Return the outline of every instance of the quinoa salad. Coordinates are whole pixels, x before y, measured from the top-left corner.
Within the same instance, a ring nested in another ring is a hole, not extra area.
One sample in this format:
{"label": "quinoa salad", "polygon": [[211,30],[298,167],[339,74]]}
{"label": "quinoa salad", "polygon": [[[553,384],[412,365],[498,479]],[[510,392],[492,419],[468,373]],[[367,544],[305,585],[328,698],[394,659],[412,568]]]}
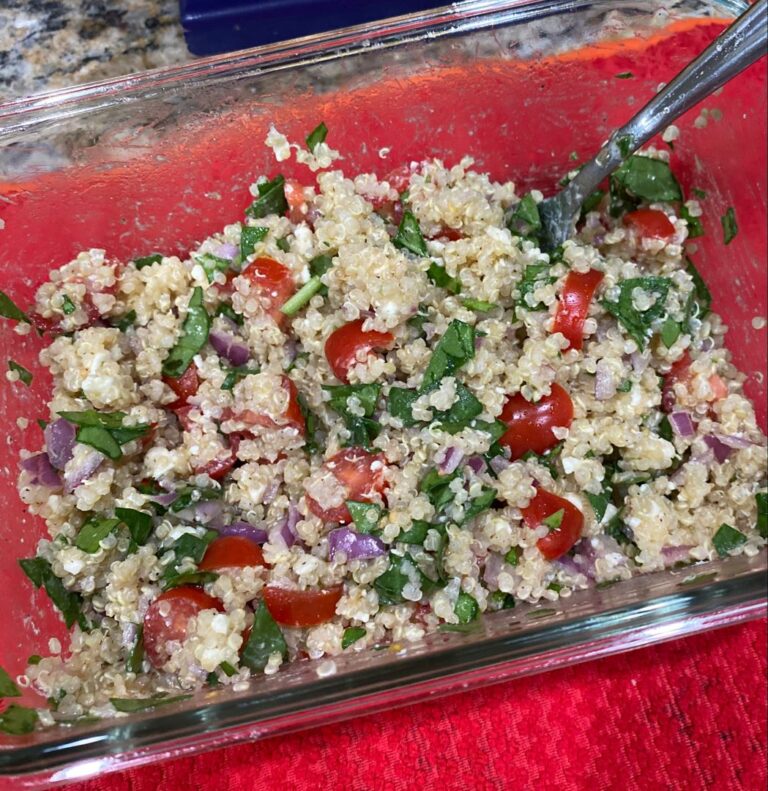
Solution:
{"label": "quinoa salad", "polygon": [[[210,685],[246,689],[250,677],[275,674],[288,662],[420,640],[438,629],[462,628],[487,612],[561,598],[635,575],[735,554],[756,555],[766,543],[766,442],[724,345],[725,325],[710,309],[711,295],[684,249],[686,239],[702,234],[700,190],[685,196],[661,147],[632,155],[585,204],[575,235],[551,253],[540,250],[539,191],[523,194],[474,170],[470,157],[449,168],[437,159],[409,164],[385,176],[344,174],[320,124],[300,147],[272,128],[266,140],[279,163],[294,157],[317,174],[310,187],[274,173],[256,182],[245,216],[178,257],[154,252],[133,260],[116,260],[106,250],[88,249],[49,276],[27,313],[2,294],[2,314],[23,334],[37,329],[50,341],[39,357],[54,379],[40,446],[22,451],[18,492],[29,511],[46,522],[48,534],[21,564],[32,585],[45,591],[71,630],[71,644],[32,658],[18,682],[49,698],[50,710],[11,707],[0,713],[0,729],[20,733],[50,723],[153,707]],[[19,687],[0,669],[0,694],[12,697]],[[738,229],[731,209],[722,222],[727,242]],[[31,373],[13,362],[7,378],[28,381]]]}

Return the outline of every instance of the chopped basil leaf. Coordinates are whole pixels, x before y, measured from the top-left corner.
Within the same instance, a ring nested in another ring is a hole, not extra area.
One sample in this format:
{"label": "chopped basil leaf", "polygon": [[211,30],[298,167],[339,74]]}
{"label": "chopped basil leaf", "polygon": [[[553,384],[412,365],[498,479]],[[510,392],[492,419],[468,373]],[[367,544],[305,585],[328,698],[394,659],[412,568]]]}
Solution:
{"label": "chopped basil leaf", "polygon": [[76,437],[77,441],[95,448],[114,461],[122,457],[122,451],[120,446],[143,436],[152,429],[149,424],[138,424],[134,426],[123,426],[123,421],[126,416],[124,412],[104,413],[93,410],[87,410],[80,412],[61,411],[59,415],[79,427]]}
{"label": "chopped basil leaf", "polygon": [[170,510],[176,514],[195,504],[204,501],[217,500],[221,495],[220,490],[213,488],[204,488],[186,487],[179,492],[177,497],[170,506]]}
{"label": "chopped basil leaf", "polygon": [[547,589],[551,590],[557,593],[558,593],[562,590],[563,586],[559,583],[555,582],[551,582],[547,587]]}
{"label": "chopped basil leaf", "polygon": [[254,253],[256,244],[264,240],[269,232],[269,228],[258,226],[242,226],[241,231],[240,249],[243,261],[250,255]]}
{"label": "chopped basil leaf", "polygon": [[682,201],[683,197],[678,181],[672,173],[668,163],[645,156],[635,154],[628,157],[610,178],[611,189],[612,193],[618,193],[622,199],[629,198],[631,203],[637,200],[648,202],[658,202]]}
{"label": "chopped basil leaf", "polygon": [[597,209],[606,194],[604,190],[598,189],[593,192],[583,201],[581,212],[581,216],[583,217],[588,213]]}
{"label": "chopped basil leaf", "polygon": [[255,672],[263,671],[273,653],[279,653],[284,659],[288,654],[287,645],[281,631],[266,606],[263,600],[260,600],[255,609],[253,622],[248,640],[242,650],[241,659],[241,664]]}
{"label": "chopped basil leaf", "polygon": [[768,492],[757,492],[755,496],[757,511],[756,530],[761,537],[768,538]]}
{"label": "chopped basil leaf", "polygon": [[660,334],[662,341],[667,348],[671,348],[675,342],[680,336],[682,331],[680,325],[672,319],[668,317],[661,326]]}
{"label": "chopped basil leaf", "polygon": [[664,415],[659,422],[657,429],[657,433],[661,438],[671,442],[673,441],[674,433],[667,415]]}
{"label": "chopped basil leaf", "polygon": [[141,699],[129,698],[109,698],[110,702],[116,710],[125,713],[133,713],[189,699],[193,695],[187,694],[168,697],[166,693],[159,693],[148,698]]}
{"label": "chopped basil leaf", "polygon": [[471,298],[465,298],[461,300],[463,306],[471,310],[479,312],[488,312],[499,306],[497,304],[482,300]]}
{"label": "chopped basil leaf", "polygon": [[482,412],[483,408],[480,402],[465,385],[456,382],[456,400],[447,411],[434,412],[433,420],[441,429],[451,434],[455,434],[472,424],[472,420]]}
{"label": "chopped basil leaf", "polygon": [[616,142],[616,143],[622,158],[626,159],[632,153],[633,143],[633,138],[629,135],[621,135]]}
{"label": "chopped basil leaf", "polygon": [[323,285],[319,277],[311,277],[307,282],[281,306],[280,311],[285,315],[290,316],[294,315],[311,300],[312,297],[322,289]]}
{"label": "chopped basil leaf", "polygon": [[218,674],[214,671],[210,671],[206,676],[206,685],[209,687],[215,687],[219,686],[220,682],[218,676]]}
{"label": "chopped basil leaf", "polygon": [[203,347],[207,341],[210,329],[211,321],[203,305],[203,291],[201,287],[196,287],[189,302],[188,311],[182,327],[182,332],[176,344],[171,350],[162,367],[163,375],[174,378],[182,376],[187,369],[193,358]]}
{"label": "chopped basil leaf", "polygon": [[402,388],[393,386],[390,390],[387,402],[387,410],[391,416],[395,417],[402,421],[404,427],[410,427],[417,424],[412,414],[412,407],[415,400],[419,397],[419,393],[415,390],[406,388]]}
{"label": "chopped basil leaf", "polygon": [[517,566],[519,562],[522,552],[519,547],[513,547],[505,554],[504,558],[504,562],[512,566]]}
{"label": "chopped basil leaf", "polygon": [[19,374],[19,380],[23,382],[27,387],[31,384],[33,377],[32,373],[20,364],[12,360],[8,360],[8,369]]}
{"label": "chopped basil leaf", "polygon": [[64,618],[66,626],[70,628],[76,621],[83,630],[90,628],[82,610],[84,602],[80,594],[67,589],[60,578],[55,575],[49,561],[39,557],[32,558],[19,560],[19,564],[24,572],[37,588],[43,587],[56,608],[60,610]]}
{"label": "chopped basil leaf", "polygon": [[617,387],[617,392],[627,393],[631,391],[633,386],[631,379],[626,379],[620,383]]}
{"label": "chopped basil leaf", "polygon": [[306,138],[306,144],[309,151],[313,152],[317,145],[325,141],[328,131],[326,124],[321,121]]}
{"label": "chopped basil leaf", "polygon": [[454,319],[444,333],[433,352],[423,377],[419,392],[423,393],[428,392],[436,387],[445,376],[450,376],[475,356],[475,331],[473,327],[461,321]]}
{"label": "chopped basil leaf", "polygon": [[441,474],[436,468],[432,468],[422,480],[419,484],[419,492],[426,494],[430,502],[435,508],[438,513],[444,509],[454,498],[454,493],[449,487],[450,483],[461,474],[459,468],[452,473],[446,474]]}
{"label": "chopped basil leaf", "polygon": [[479,607],[476,600],[470,595],[460,590],[454,609],[454,612],[458,618],[460,624],[467,624],[473,621],[479,613]]}
{"label": "chopped basil leaf", "polygon": [[417,314],[408,319],[406,323],[410,327],[416,329],[419,336],[423,335],[423,325],[430,319],[428,309],[423,305],[419,305]]}
{"label": "chopped basil leaf", "polygon": [[727,245],[731,243],[738,233],[738,227],[735,214],[735,211],[733,207],[729,207],[726,212],[726,214],[721,217],[721,221],[723,232],[724,244]]}
{"label": "chopped basil leaf", "polygon": [[229,663],[225,661],[221,663],[219,667],[226,676],[231,677],[237,674],[237,669]]}
{"label": "chopped basil leaf", "polygon": [[5,670],[0,666],[0,698],[17,697],[22,695],[18,687]]}
{"label": "chopped basil leaf", "polygon": [[144,655],[143,628],[143,624],[138,624],[136,635],[136,640],[127,661],[126,666],[128,671],[139,674],[142,670]]}
{"label": "chopped basil leaf", "polygon": [[559,457],[563,448],[564,442],[562,441],[552,448],[539,455],[532,451],[527,451],[521,458],[522,461],[534,460],[548,469],[553,479],[556,480],[560,477],[556,465],[556,461]]}
{"label": "chopped basil leaf", "polygon": [[587,498],[594,511],[597,524],[599,525],[603,520],[609,504],[609,499],[603,494],[597,495],[586,491]]}
{"label": "chopped basil leaf", "polygon": [[[645,347],[652,334],[652,323],[666,313],[666,301],[672,282],[669,278],[652,276],[627,279],[621,282],[618,302],[612,302],[604,298],[600,304],[619,321],[641,350]],[[644,311],[637,310],[634,306],[633,292],[636,288],[656,295],[656,301],[651,307]]]}
{"label": "chopped basil leaf", "polygon": [[62,302],[62,312],[66,315],[70,315],[75,312],[76,308],[75,304],[72,301],[67,295],[64,295]]}
{"label": "chopped basil leaf", "polygon": [[116,507],[115,514],[128,528],[132,541],[139,546],[144,545],[150,536],[152,529],[152,518],[149,514],[129,508],[124,508]]}
{"label": "chopped basil leaf", "polygon": [[707,195],[706,191],[698,188],[693,188],[692,191],[695,196],[700,199],[706,199]]}
{"label": "chopped basil leaf", "polygon": [[36,421],[39,427],[44,431],[48,424],[44,419],[37,419]]}
{"label": "chopped basil leaf", "polygon": [[739,531],[729,525],[724,523],[719,528],[712,539],[714,547],[718,555],[722,558],[726,557],[734,550],[746,543],[747,537]]}
{"label": "chopped basil leaf", "polygon": [[691,276],[694,286],[694,288],[690,295],[686,308],[686,323],[690,324],[691,319],[696,318],[701,320],[710,312],[712,299],[711,294],[704,280],[690,259],[686,259],[687,261],[686,272]]}
{"label": "chopped basil leaf", "polygon": [[98,427],[90,427],[84,427],[79,429],[76,436],[78,442],[89,445],[111,459],[116,460],[122,456],[122,451],[119,444],[114,438],[108,430]]}
{"label": "chopped basil leaf", "polygon": [[155,253],[150,255],[134,259],[133,262],[137,269],[141,269],[161,262],[163,257],[161,253]]}
{"label": "chopped basil leaf", "polygon": [[382,518],[387,514],[386,510],[377,504],[350,500],[346,500],[346,504],[355,526],[358,532],[366,534],[374,532]]}
{"label": "chopped basil leaf", "polygon": [[27,662],[30,665],[39,665],[42,660],[42,656],[35,654],[28,657]]}
{"label": "chopped basil leaf", "polygon": [[303,395],[300,392],[297,397],[299,408],[305,422],[305,449],[310,453],[315,453],[319,451],[319,445],[317,439],[317,433],[319,425],[319,418],[309,408]]}
{"label": "chopped basil leaf", "polygon": [[[320,279],[333,265],[333,255],[327,254],[321,254],[310,260],[308,267],[312,277]],[[326,296],[328,292],[328,287],[321,283],[317,291],[322,296]]]}
{"label": "chopped basil leaf", "polygon": [[247,376],[250,375],[259,373],[260,368],[251,366],[245,365],[234,368],[229,368],[223,382],[222,381],[221,389],[227,391],[231,391],[237,383]]}
{"label": "chopped basil leaf", "polygon": [[519,294],[519,298],[516,304],[516,310],[523,308],[529,311],[537,311],[546,309],[546,305],[541,302],[531,306],[525,296],[533,293],[535,289],[555,282],[555,278],[549,275],[551,265],[546,263],[528,265],[524,271],[523,276],[517,287]]}
{"label": "chopped basil leaf", "polygon": [[225,272],[230,268],[232,261],[209,253],[205,253],[200,255],[195,256],[195,261],[204,269],[209,283],[213,282],[216,272]]}
{"label": "chopped basil leaf", "polygon": [[279,250],[288,253],[290,250],[290,244],[286,236],[281,238],[277,239],[275,243]]}
{"label": "chopped basil leaf", "polygon": [[535,238],[537,234],[541,229],[542,225],[537,203],[529,192],[517,204],[507,224],[507,226],[513,234],[526,238]]}
{"label": "chopped basil leaf", "polygon": [[703,236],[704,234],[704,229],[700,218],[692,216],[688,208],[683,203],[680,209],[681,218],[686,220],[688,227],[688,238],[691,239]]}
{"label": "chopped basil leaf", "polygon": [[93,554],[99,550],[101,542],[117,528],[121,520],[117,518],[109,518],[92,516],[83,524],[79,531],[75,540],[75,546],[86,553]]}
{"label": "chopped basil leaf", "polygon": [[409,529],[399,534],[396,540],[400,542],[410,544],[423,545],[425,539],[429,530],[432,526],[430,523],[422,520],[413,520]]}
{"label": "chopped basil leaf", "polygon": [[165,580],[163,587],[163,591],[186,585],[196,585],[201,586],[216,581],[219,576],[217,573],[209,571],[190,571],[172,575]]}
{"label": "chopped basil leaf", "polygon": [[491,604],[496,606],[497,609],[511,609],[515,607],[515,598],[510,594],[505,593],[502,591],[498,590],[492,593],[489,600]]}
{"label": "chopped basil leaf", "polygon": [[400,604],[406,601],[402,593],[404,588],[410,581],[412,577],[418,577],[422,582],[428,581],[409,554],[400,557],[390,552],[389,559],[389,565],[386,571],[375,580],[373,585],[378,594],[380,605]]}
{"label": "chopped basil leaf", "polygon": [[120,316],[113,319],[110,325],[118,329],[122,332],[126,331],[136,322],[137,315],[135,310],[131,310]]}
{"label": "chopped basil leaf", "polygon": [[174,556],[171,562],[165,567],[162,577],[164,584],[168,584],[175,578],[179,576],[178,568],[185,559],[189,558],[196,564],[200,563],[209,545],[219,534],[213,530],[206,530],[202,538],[190,533],[184,534],[177,539],[172,548]]}
{"label": "chopped basil leaf", "polygon": [[[381,384],[363,384],[359,385],[326,386],[322,388],[331,395],[329,407],[341,416],[350,435],[349,439],[346,444],[350,446],[361,446],[367,449],[371,449],[371,444],[380,431],[380,424],[371,418],[375,410],[381,390]],[[351,413],[348,404],[348,398],[355,398],[364,412],[362,416]]]}
{"label": "chopped basil leaf", "polygon": [[424,257],[428,255],[426,244],[417,219],[411,211],[405,210],[396,235],[392,241],[396,248],[408,250],[416,255]]}
{"label": "chopped basil leaf", "polygon": [[8,318],[8,319],[30,323],[28,316],[16,306],[14,302],[2,291],[0,291],[0,317]]}
{"label": "chopped basil leaf", "polygon": [[630,79],[634,77],[634,74],[630,71],[625,71],[627,72],[622,72],[615,75],[615,78],[620,79]]}
{"label": "chopped basil leaf", "polygon": [[285,195],[285,178],[281,175],[277,175],[273,180],[264,182],[257,185],[258,197],[246,210],[246,215],[255,219],[262,218],[272,214],[280,216],[284,215],[288,209],[288,204]]}
{"label": "chopped basil leaf", "polygon": [[463,523],[465,524],[483,512],[489,509],[495,499],[497,494],[496,490],[491,487],[483,487],[480,495],[472,499],[465,508]]}
{"label": "chopped basil leaf", "polygon": [[427,276],[430,281],[439,287],[443,288],[453,294],[458,294],[461,290],[461,281],[455,277],[451,277],[443,267],[433,261],[430,265],[427,271]]}
{"label": "chopped basil leaf", "polygon": [[341,645],[343,650],[347,648],[359,640],[366,636],[366,630],[361,627],[348,627],[343,633]]}
{"label": "chopped basil leaf", "polygon": [[550,533],[560,529],[564,515],[564,509],[560,509],[542,520],[541,524],[549,528]]}
{"label": "chopped basil leaf", "polygon": [[223,302],[218,305],[214,314],[216,316],[224,316],[239,326],[244,325],[244,319],[242,315],[234,311],[234,310],[231,304],[227,302]]}
{"label": "chopped basil leaf", "polygon": [[7,733],[13,735],[20,735],[32,733],[38,720],[37,710],[21,706],[12,703],[7,709],[0,714],[0,732]]}

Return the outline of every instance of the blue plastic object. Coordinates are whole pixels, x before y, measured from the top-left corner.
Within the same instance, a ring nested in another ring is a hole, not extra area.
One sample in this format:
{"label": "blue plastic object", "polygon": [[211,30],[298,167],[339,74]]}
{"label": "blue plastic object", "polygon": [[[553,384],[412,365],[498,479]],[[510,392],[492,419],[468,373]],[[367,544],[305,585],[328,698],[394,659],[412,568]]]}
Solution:
{"label": "blue plastic object", "polygon": [[423,10],[443,5],[439,0],[389,0],[377,2],[361,0],[180,0],[180,15],[188,47],[195,55],[208,55],[231,51],[312,34]]}

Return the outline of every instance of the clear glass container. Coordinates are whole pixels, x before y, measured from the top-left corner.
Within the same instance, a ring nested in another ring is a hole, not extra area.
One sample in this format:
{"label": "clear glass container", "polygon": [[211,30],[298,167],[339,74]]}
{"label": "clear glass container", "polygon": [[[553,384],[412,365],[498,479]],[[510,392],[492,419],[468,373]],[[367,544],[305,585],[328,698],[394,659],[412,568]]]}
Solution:
{"label": "clear glass container", "polygon": [[[633,0],[624,2],[508,0],[504,2],[469,2],[430,12],[29,98],[0,106],[0,274],[3,290],[25,305],[47,273],[84,248],[105,248],[112,257],[129,258],[157,249],[177,253],[243,214],[250,181],[279,171],[262,142],[271,123],[298,141],[322,118],[330,129],[329,141],[345,155],[345,170],[386,173],[409,161],[437,155],[449,163],[468,153],[495,178],[513,178],[521,188],[552,189],[561,175],[599,146],[600,142],[713,38],[746,3]],[[150,761],[319,724],[580,661],[764,615],[766,595],[766,552],[752,559],[741,557],[643,577],[548,604],[489,615],[469,634],[439,633],[418,644],[337,657],[334,675],[319,674],[317,662],[301,661],[269,678],[256,678],[246,692],[208,690],[176,705],[118,719],[44,730],[22,737],[0,736],[0,777],[18,788],[66,781]],[[766,315],[766,63],[757,64],[677,123],[682,132],[674,153],[684,186],[707,190],[704,219],[709,234],[698,241],[696,259],[714,293],[714,308],[726,319],[734,362],[748,375],[746,386],[765,428],[766,342],[751,320]],[[33,418],[42,414],[50,381],[38,374],[32,388],[0,387],[0,409],[6,434],[0,507],[9,517],[0,522],[0,583],[3,595],[0,664],[14,675],[22,672],[29,654],[47,654],[49,637],[66,637],[44,594],[33,591],[15,560],[32,554],[44,527],[24,511],[15,490],[18,450],[39,448],[42,439]],[[0,350],[28,367],[34,367],[40,340],[16,335],[8,322],[0,322]],[[725,249],[718,218],[734,205],[741,231],[737,241]],[[295,165],[281,170],[288,176],[308,177]]]}

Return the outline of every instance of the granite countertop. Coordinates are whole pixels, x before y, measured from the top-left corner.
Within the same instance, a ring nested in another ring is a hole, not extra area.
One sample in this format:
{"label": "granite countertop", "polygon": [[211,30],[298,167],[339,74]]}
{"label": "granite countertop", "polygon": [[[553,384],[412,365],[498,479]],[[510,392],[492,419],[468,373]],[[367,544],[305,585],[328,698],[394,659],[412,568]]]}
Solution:
{"label": "granite countertop", "polygon": [[184,62],[192,57],[186,47],[179,19],[178,0],[3,0],[0,4],[0,102],[48,89],[67,87],[75,84],[125,75],[147,69]]}

